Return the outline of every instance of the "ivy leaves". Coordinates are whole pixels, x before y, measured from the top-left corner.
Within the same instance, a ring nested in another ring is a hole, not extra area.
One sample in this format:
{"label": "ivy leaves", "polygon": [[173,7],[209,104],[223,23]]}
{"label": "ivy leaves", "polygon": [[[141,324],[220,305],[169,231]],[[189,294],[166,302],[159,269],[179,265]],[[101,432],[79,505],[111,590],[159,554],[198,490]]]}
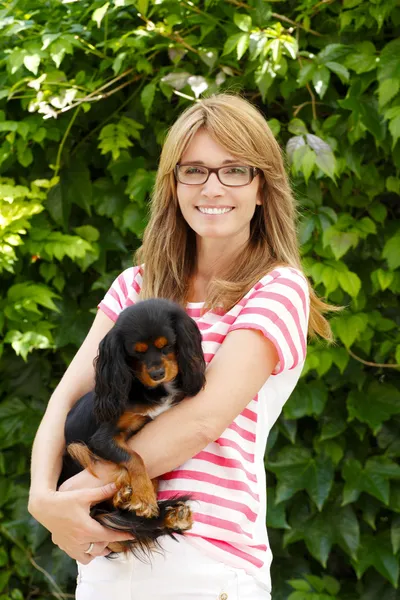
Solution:
{"label": "ivy leaves", "polygon": [[[398,204],[400,189],[400,46],[395,34],[398,9],[392,0],[369,4],[358,0],[335,2],[268,3],[257,0],[249,2],[106,0],[70,2],[25,0],[23,4],[6,2],[0,12],[2,86],[0,92],[0,271],[5,283],[0,302],[2,397],[0,412],[0,487],[10,499],[14,474],[27,481],[26,453],[19,450],[31,436],[63,365],[68,363],[88,330],[99,300],[117,274],[131,265],[131,258],[145,227],[161,144],[169,127],[182,110],[205,95],[224,90],[239,91],[261,109],[285,155],[300,218],[298,228],[303,268],[318,294],[343,309],[330,317],[337,344],[328,346],[312,339],[301,378],[269,438],[267,459],[268,499],[267,523],[274,542],[274,600],[394,599],[398,576],[400,485],[398,472],[400,411],[398,372],[400,341],[397,298],[400,291],[400,222]],[[9,590],[9,580],[29,595],[30,565],[19,566],[14,543],[2,540],[0,547],[0,564],[7,574],[0,581],[0,594],[18,598],[18,589]],[[67,588],[68,563],[50,551],[42,533],[30,548],[52,564],[52,575]],[[20,523],[22,513],[16,502],[2,502],[4,519]],[[32,522],[28,522],[18,543],[31,544]],[[39,596],[46,596],[48,583],[36,573]]]}

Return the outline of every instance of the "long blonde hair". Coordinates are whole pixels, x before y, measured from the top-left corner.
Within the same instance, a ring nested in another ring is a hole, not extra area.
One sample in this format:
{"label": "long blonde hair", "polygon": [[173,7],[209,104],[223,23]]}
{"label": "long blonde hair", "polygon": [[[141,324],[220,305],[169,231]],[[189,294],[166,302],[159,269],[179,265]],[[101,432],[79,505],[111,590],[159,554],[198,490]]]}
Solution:
{"label": "long blonde hair", "polygon": [[[178,204],[175,178],[173,170],[197,131],[201,128],[230,153],[245,163],[262,170],[262,206],[257,206],[250,224],[250,237],[247,245],[225,271],[212,279],[207,289],[204,310],[220,307],[228,311],[265,275],[278,266],[292,266],[302,271],[296,229],[297,214],[296,205],[285,170],[281,149],[262,114],[249,102],[236,94],[220,93],[198,101],[183,112],[169,130],[162,150],[154,188],[150,202],[150,218],[143,237],[142,245],[135,254],[135,264],[145,264],[141,299],[156,297],[167,298],[185,306],[189,296],[191,279],[196,265],[196,236],[184,219]],[[311,302],[308,334],[313,337],[317,334],[332,342],[332,329],[322,313],[339,309],[324,302],[316,294],[308,281]]]}

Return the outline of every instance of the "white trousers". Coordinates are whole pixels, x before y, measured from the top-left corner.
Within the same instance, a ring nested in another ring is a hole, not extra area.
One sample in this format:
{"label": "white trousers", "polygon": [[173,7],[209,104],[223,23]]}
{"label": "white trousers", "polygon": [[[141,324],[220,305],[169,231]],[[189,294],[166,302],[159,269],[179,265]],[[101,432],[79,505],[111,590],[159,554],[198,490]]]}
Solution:
{"label": "white trousers", "polygon": [[112,560],[100,556],[87,565],[78,564],[76,600],[159,600],[271,600],[271,596],[259,586],[255,579],[243,570],[230,567],[210,557],[190,544],[185,538],[180,538],[178,542],[166,537],[162,542],[164,553],[154,553],[151,564],[141,562],[130,555],[121,555]]}

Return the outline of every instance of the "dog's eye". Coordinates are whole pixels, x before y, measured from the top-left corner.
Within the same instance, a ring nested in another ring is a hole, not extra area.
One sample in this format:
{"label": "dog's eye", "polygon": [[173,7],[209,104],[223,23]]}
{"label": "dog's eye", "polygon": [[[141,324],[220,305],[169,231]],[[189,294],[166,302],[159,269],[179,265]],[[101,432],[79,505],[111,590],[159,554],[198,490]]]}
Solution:
{"label": "dog's eye", "polygon": [[171,350],[171,346],[167,345],[168,346],[164,346],[161,350],[162,353],[165,354],[169,353]]}

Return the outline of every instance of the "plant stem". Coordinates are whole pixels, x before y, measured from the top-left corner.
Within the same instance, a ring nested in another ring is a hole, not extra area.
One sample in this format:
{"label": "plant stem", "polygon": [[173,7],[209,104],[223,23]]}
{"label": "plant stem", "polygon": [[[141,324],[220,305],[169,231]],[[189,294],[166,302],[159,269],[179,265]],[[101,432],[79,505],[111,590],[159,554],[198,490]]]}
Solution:
{"label": "plant stem", "polygon": [[65,132],[61,142],[58,150],[55,168],[55,172],[54,174],[55,178],[57,176],[61,166],[61,157],[64,145],[69,134],[73,124],[81,108],[82,107],[78,106],[71,119]]}

